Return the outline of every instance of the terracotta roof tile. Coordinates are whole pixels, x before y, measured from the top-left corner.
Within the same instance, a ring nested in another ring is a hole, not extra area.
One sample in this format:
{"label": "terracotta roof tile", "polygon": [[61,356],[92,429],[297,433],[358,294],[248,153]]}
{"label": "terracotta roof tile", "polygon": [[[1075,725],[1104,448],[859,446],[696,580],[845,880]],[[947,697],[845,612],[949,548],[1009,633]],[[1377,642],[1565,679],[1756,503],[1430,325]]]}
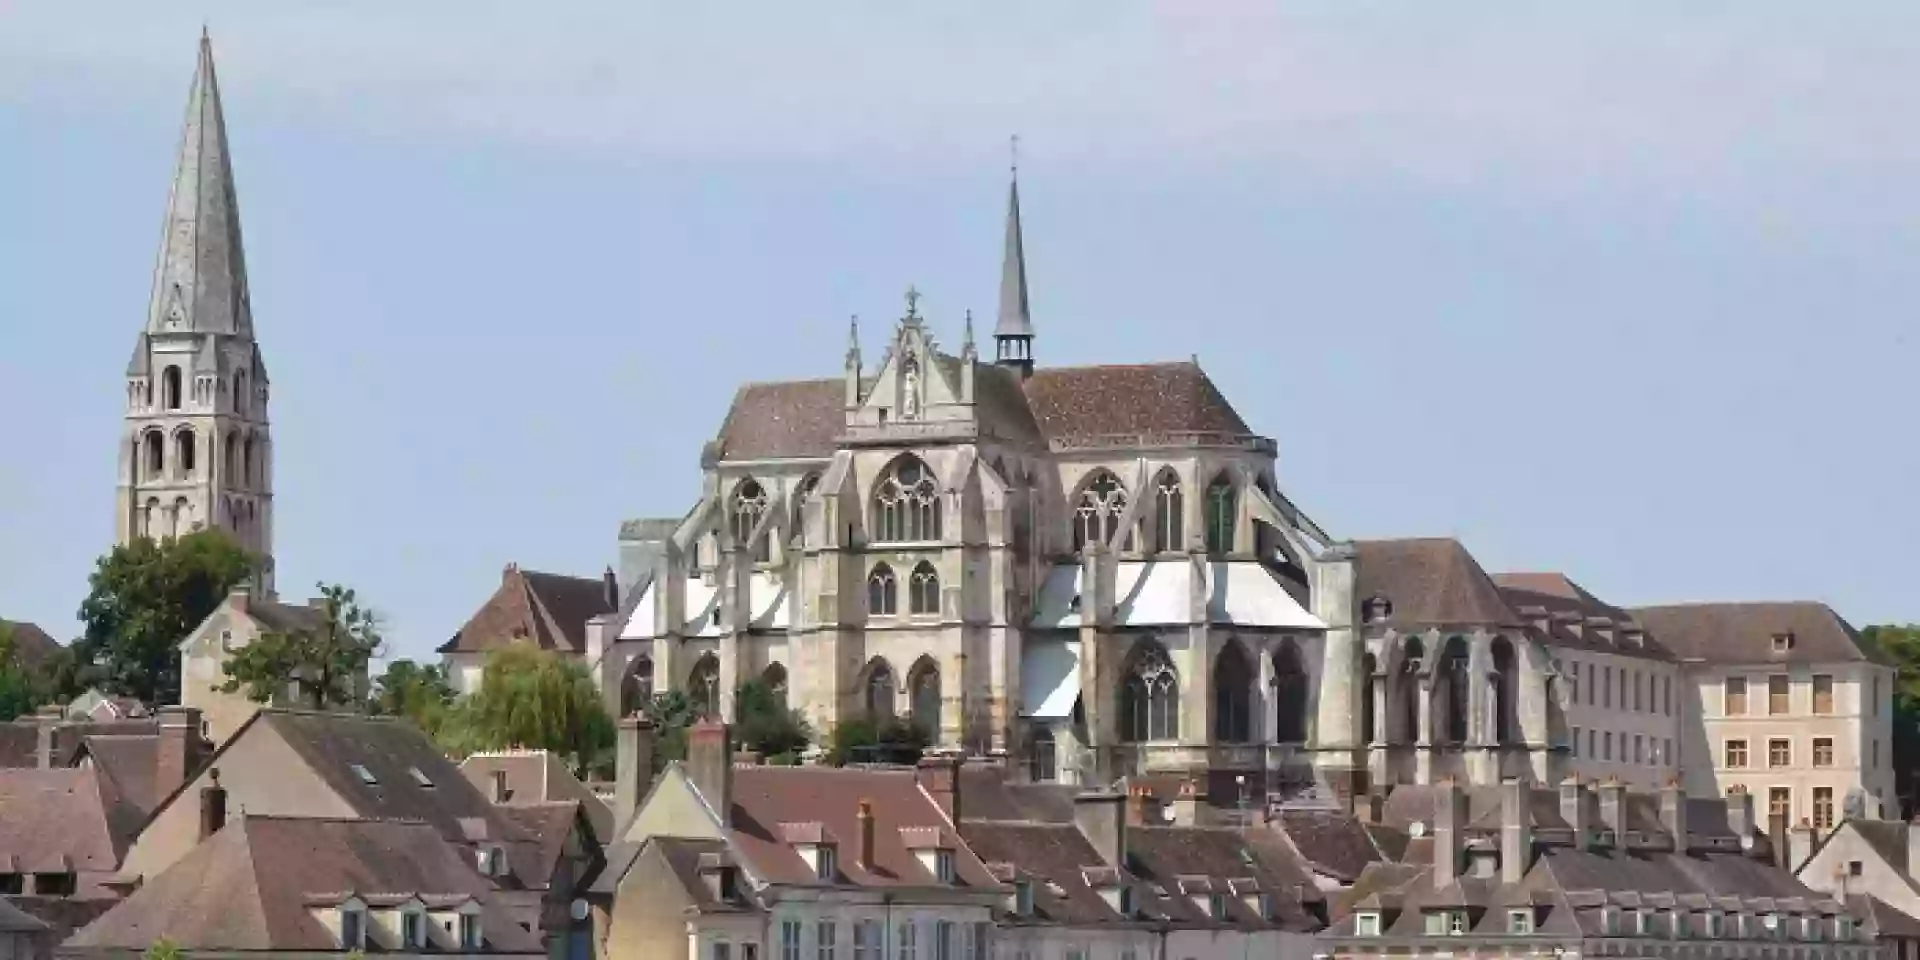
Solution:
{"label": "terracotta roof tile", "polygon": [[1392,605],[1385,624],[1407,628],[1435,626],[1514,626],[1523,623],[1506,602],[1501,593],[1470,553],[1456,540],[1448,538],[1357,541],[1356,595],[1362,602],[1382,596]]}
{"label": "terracotta roof tile", "polygon": [[[791,846],[817,833],[838,844],[838,866],[846,882],[862,886],[927,886],[935,881],[930,871],[902,839],[901,827],[952,828],[941,808],[921,789],[914,769],[800,767],[745,767],[734,771],[732,820],[736,847],[755,867],[756,874],[776,883],[817,884],[814,868]],[[861,800],[870,801],[874,817],[873,870],[860,866],[852,848],[859,831],[857,813]],[[967,887],[993,887],[997,885],[983,864],[964,848],[955,853],[958,880]],[[808,825],[798,839],[786,839],[794,825]]]}
{"label": "terracotta roof tile", "polygon": [[[1853,627],[1825,604],[1814,602],[1762,602],[1758,603],[1707,603],[1638,607],[1631,611],[1664,646],[1682,658],[1718,663],[1840,662],[1860,660],[1886,664],[1884,655],[1863,643]],[[1774,636],[1783,634],[1792,634],[1792,647],[1783,653],[1775,653]]]}
{"label": "terracotta roof tile", "polygon": [[503,572],[501,585],[460,630],[438,648],[438,653],[478,653],[519,642],[532,642],[542,649],[584,654],[586,622],[597,615],[614,612],[605,578],[576,577],[523,570],[511,564]]}
{"label": "terracotta roof tile", "polygon": [[845,381],[839,378],[831,379],[747,384],[738,390],[718,436],[718,456],[730,460],[823,457],[831,454],[837,437],[845,431]]}
{"label": "terracotta roof tile", "polygon": [[[1591,650],[1615,655],[1672,661],[1673,657],[1629,612],[1604,602],[1560,572],[1537,573],[1498,573],[1490,576],[1511,610],[1540,630],[1542,619],[1545,627],[1540,638],[1555,646]],[[1608,623],[1593,622],[1596,617]],[[1637,644],[1631,637],[1638,634]]]}
{"label": "terracotta roof tile", "polygon": [[114,874],[139,822],[137,813],[124,806],[110,780],[91,768],[63,768],[55,769],[0,769],[0,872],[74,872],[79,875],[83,895],[97,895],[102,892],[85,888]]}
{"label": "terracotta roof tile", "polygon": [[1025,393],[1034,418],[1047,440],[1112,434],[1201,432],[1246,435],[1251,430],[1200,367],[1190,362],[1037,369],[1025,385]]}

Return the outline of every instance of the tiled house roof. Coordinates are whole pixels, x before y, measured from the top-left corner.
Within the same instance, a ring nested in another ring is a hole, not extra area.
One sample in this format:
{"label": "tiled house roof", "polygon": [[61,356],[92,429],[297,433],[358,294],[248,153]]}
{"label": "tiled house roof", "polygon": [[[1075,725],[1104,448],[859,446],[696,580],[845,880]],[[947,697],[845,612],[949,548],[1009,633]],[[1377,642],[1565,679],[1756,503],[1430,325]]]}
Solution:
{"label": "tiled house roof", "polygon": [[739,389],[720,430],[718,441],[720,458],[737,460],[830,456],[837,438],[845,429],[845,380],[837,379],[747,384]]}
{"label": "tiled house roof", "polygon": [[[1863,643],[1854,628],[1827,605],[1815,602],[1766,602],[1762,603],[1707,603],[1638,607],[1632,611],[1662,645],[1680,657],[1718,663],[1804,663],[1864,661],[1886,664],[1885,655]],[[1775,637],[1791,636],[1791,644],[1785,651],[1776,651]]]}
{"label": "tiled house roof", "polygon": [[599,614],[612,613],[615,605],[605,578],[584,578],[522,570],[516,565],[505,567],[499,588],[437,652],[443,653],[478,653],[518,642],[529,642],[545,650],[584,653],[586,622]]}
{"label": "tiled house roof", "polygon": [[0,873],[75,873],[78,884],[77,893],[84,897],[103,897],[107,892],[96,885],[113,876],[142,821],[140,811],[123,801],[112,780],[94,769],[63,768],[55,769],[0,769]]}
{"label": "tiled house roof", "polygon": [[1378,597],[1390,603],[1390,612],[1380,623],[1405,629],[1423,628],[1431,626],[1516,626],[1524,623],[1508,604],[1504,595],[1462,544],[1451,538],[1358,541],[1354,544],[1357,556],[1355,596],[1363,603]]}
{"label": "tiled house roof", "polygon": [[[953,826],[933,799],[924,791],[912,769],[847,769],[824,767],[752,767],[735,770],[733,781],[732,835],[736,849],[753,864],[755,875],[775,883],[812,885],[820,883],[813,866],[794,849],[795,839],[809,830],[839,846],[839,867],[844,883],[870,887],[927,886],[936,880],[908,843],[907,830],[935,831],[955,850],[955,869],[960,882],[975,887],[995,887],[996,881],[953,835]],[[853,854],[861,802],[868,801],[874,817],[873,869],[864,868]]]}
{"label": "tiled house roof", "polygon": [[1556,646],[1604,652],[1615,655],[1672,661],[1673,655],[1642,627],[1629,612],[1604,602],[1560,572],[1537,573],[1496,573],[1491,577],[1512,610],[1535,626],[1544,640]]}

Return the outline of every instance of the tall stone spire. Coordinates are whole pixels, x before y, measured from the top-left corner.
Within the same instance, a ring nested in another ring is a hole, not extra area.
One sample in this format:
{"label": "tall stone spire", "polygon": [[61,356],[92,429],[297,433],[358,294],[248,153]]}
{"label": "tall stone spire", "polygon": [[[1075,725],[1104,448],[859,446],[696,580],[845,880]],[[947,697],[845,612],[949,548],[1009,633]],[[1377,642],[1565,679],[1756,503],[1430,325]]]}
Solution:
{"label": "tall stone spire", "polygon": [[[1030,375],[1033,368],[1032,342],[1034,334],[1030,315],[1019,202],[1016,155],[1011,176],[1000,289],[999,315],[995,331],[997,364],[1019,369],[1023,375]],[[1017,150],[1017,136],[1013,142]]]}
{"label": "tall stone spire", "polygon": [[239,214],[225,126],[210,40],[203,30],[171,187],[146,328],[147,334],[202,333],[252,336],[250,307]]}

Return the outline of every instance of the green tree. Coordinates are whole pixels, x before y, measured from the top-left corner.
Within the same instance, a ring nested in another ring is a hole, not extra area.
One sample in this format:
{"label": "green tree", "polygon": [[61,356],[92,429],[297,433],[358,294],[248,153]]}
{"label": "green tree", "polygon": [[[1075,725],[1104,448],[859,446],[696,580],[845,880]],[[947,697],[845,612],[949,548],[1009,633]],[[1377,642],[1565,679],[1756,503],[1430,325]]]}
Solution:
{"label": "green tree", "polygon": [[183,953],[181,949],[170,940],[163,937],[151,945],[143,954],[143,960],[181,960]]}
{"label": "green tree", "polygon": [[836,766],[852,763],[870,762],[900,764],[916,764],[928,745],[926,733],[917,725],[904,719],[894,718],[877,722],[865,717],[840,722],[834,728],[825,762]]}
{"label": "green tree", "polygon": [[453,705],[455,694],[443,667],[432,664],[423,665],[409,659],[398,659],[389,663],[384,674],[377,680],[370,705],[373,714],[405,717],[430,735],[437,736]]}
{"label": "green tree", "polygon": [[100,559],[90,579],[90,591],[78,613],[86,628],[74,651],[75,670],[68,683],[77,688],[97,684],[114,693],[151,703],[178,702],[180,661],[175,646],[204,621],[234,587],[254,574],[254,560],[233,540],[221,530],[209,529],[159,541],[143,538],[117,547]]}
{"label": "green tree", "polygon": [[683,691],[657,692],[643,709],[647,719],[654,724],[656,740],[654,755],[656,771],[669,761],[686,759],[687,731],[698,718],[693,702]]}
{"label": "green tree", "polygon": [[788,708],[783,700],[764,684],[754,681],[741,686],[735,694],[735,739],[741,745],[758,753],[770,763],[795,763],[800,753],[811,743],[813,734],[811,727],[799,711]]}
{"label": "green tree", "polygon": [[567,759],[578,774],[602,762],[613,746],[616,731],[594,681],[584,665],[529,645],[514,645],[492,651],[487,657],[479,689],[463,700],[443,728],[442,742],[458,754],[481,749],[529,748],[550,750]]}
{"label": "green tree", "polygon": [[371,659],[379,654],[381,644],[376,615],[358,604],[354,590],[340,586],[320,584],[323,619],[315,628],[297,631],[268,631],[234,652],[223,666],[227,678],[214,689],[229,693],[244,689],[249,699],[266,703],[289,684],[297,688],[302,703],[316,709],[353,703],[362,695],[358,687]]}
{"label": "green tree", "polygon": [[1920,785],[1915,782],[1916,771],[1920,771],[1920,624],[1872,625],[1861,630],[1862,640],[1880,651],[1896,669],[1892,723],[1891,761],[1895,772],[1896,789],[1902,809],[1883,811],[1888,817],[1898,813],[1904,821],[1920,809]]}
{"label": "green tree", "polygon": [[42,677],[34,671],[22,667],[16,660],[12,625],[0,620],[0,722],[9,721],[31,713],[48,700],[48,691]]}

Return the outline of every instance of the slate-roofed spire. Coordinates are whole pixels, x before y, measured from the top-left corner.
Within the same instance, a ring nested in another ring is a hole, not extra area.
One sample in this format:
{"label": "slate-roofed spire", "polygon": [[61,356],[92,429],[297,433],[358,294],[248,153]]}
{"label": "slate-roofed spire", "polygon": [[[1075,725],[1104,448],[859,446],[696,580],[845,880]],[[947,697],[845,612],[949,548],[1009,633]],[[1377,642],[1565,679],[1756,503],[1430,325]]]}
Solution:
{"label": "slate-roofed spire", "polygon": [[203,30],[196,72],[191,86],[152,293],[146,330],[147,334],[190,333],[252,336],[250,306],[236,192],[210,40]]}
{"label": "slate-roofed spire", "polygon": [[[996,361],[1000,365],[1018,368],[1024,376],[1031,374],[1033,368],[1032,341],[1034,334],[1030,315],[1019,202],[1016,155],[1011,177],[1001,280],[998,321],[995,329]],[[1013,142],[1017,150],[1017,136]]]}

